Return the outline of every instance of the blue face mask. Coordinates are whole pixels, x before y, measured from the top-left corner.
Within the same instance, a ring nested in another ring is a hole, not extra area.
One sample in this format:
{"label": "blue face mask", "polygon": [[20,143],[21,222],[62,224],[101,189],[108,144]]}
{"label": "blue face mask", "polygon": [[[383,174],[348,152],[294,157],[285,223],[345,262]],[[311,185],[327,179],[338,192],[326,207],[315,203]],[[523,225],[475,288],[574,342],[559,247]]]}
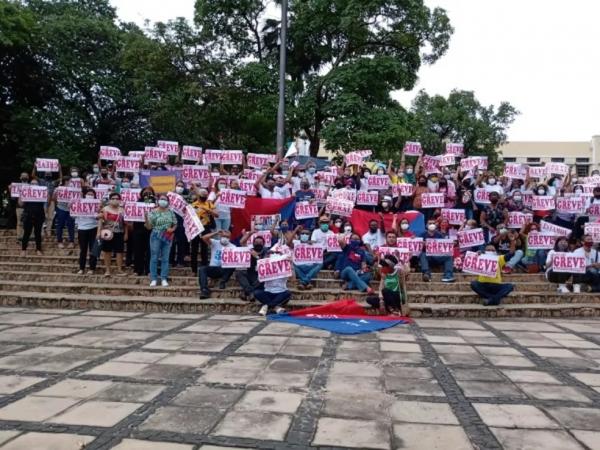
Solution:
{"label": "blue face mask", "polygon": [[309,238],[309,236],[305,234],[301,234],[303,235],[300,235],[300,241],[303,242],[308,242]]}
{"label": "blue face mask", "polygon": [[309,168],[308,169],[308,173],[313,174],[316,172],[316,168],[312,167],[311,167]]}
{"label": "blue face mask", "polygon": [[285,224],[284,224],[280,226],[280,230],[285,233],[285,232],[289,231],[289,225]]}
{"label": "blue face mask", "polygon": [[329,224],[325,223],[321,223],[323,224],[320,224],[320,228],[323,232],[327,232],[329,229]]}
{"label": "blue face mask", "polygon": [[349,243],[350,248],[354,250],[358,249],[360,246],[360,241],[352,240]]}

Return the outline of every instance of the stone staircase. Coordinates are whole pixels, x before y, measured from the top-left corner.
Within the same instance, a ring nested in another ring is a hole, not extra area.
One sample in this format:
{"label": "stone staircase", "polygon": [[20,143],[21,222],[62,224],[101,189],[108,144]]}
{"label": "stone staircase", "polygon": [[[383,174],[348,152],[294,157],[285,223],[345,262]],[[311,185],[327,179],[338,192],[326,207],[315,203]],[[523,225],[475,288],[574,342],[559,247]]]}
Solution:
{"label": "stone staircase", "polygon": [[[199,300],[197,281],[189,269],[171,268],[170,287],[150,288],[148,278],[135,275],[104,277],[101,263],[97,275],[77,275],[78,250],[58,249],[55,242],[49,239],[44,241],[44,256],[36,256],[31,243],[27,256],[21,257],[14,230],[0,230],[0,305],[17,306],[159,312],[256,312],[257,306],[239,299],[240,289],[233,278],[224,289],[212,288],[212,299]],[[555,285],[546,282],[542,274],[516,274],[505,276],[505,280],[515,284],[515,291],[498,307],[485,307],[468,286],[474,276],[456,274],[457,282],[451,284],[441,283],[441,273],[434,273],[432,283],[423,283],[419,273],[410,273],[407,286],[412,317],[464,317],[479,318],[508,317],[549,317],[600,316],[600,294],[557,294]],[[334,279],[332,271],[321,271],[315,283],[315,288],[309,291],[299,291],[291,281],[292,300],[288,306],[293,309],[314,306],[338,299],[354,298],[363,303],[366,295],[355,291],[343,291],[341,281]],[[374,281],[371,286],[376,289],[378,282]]]}

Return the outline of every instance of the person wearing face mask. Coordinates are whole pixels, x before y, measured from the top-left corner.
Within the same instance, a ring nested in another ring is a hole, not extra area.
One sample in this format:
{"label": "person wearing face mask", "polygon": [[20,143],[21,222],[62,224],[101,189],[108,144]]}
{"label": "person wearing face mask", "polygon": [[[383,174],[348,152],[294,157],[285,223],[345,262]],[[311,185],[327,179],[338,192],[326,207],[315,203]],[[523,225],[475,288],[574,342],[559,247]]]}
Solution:
{"label": "person wearing face mask", "polygon": [[192,272],[197,276],[198,264],[198,250],[200,247],[200,257],[201,265],[206,266],[209,262],[208,254],[209,250],[208,244],[200,237],[210,233],[216,228],[215,221],[219,216],[215,209],[214,204],[208,200],[208,190],[201,188],[196,190],[197,199],[192,204],[204,228],[201,236],[196,236],[191,242],[191,254],[190,263]]}
{"label": "person wearing face mask", "polygon": [[576,278],[574,276],[574,281],[573,292],[578,294],[580,291],[580,284],[583,283],[590,285],[591,292],[600,292],[600,252],[594,248],[593,236],[589,235],[584,235],[582,241],[582,246],[573,252],[576,256],[584,256],[586,261],[586,273]]}
{"label": "person wearing face mask", "polygon": [[385,227],[383,217],[382,215],[380,221],[374,220],[369,220],[369,229],[362,237],[362,241],[366,247],[369,252],[373,252],[379,247],[384,245],[385,241]]}
{"label": "person wearing face mask", "polygon": [[480,215],[480,219],[481,227],[483,228],[486,242],[490,242],[490,237],[498,226],[499,224],[508,222],[508,211],[500,202],[500,197],[498,193],[492,192],[489,196],[490,204],[484,207]]}
{"label": "person wearing face mask", "polygon": [[[334,269],[339,253],[335,252],[327,252],[327,239],[330,237],[335,235],[335,232],[331,229],[329,216],[324,215],[319,218],[318,227],[313,230],[310,240],[324,249],[324,256],[323,267],[326,269]],[[338,230],[342,227],[342,222],[339,218],[333,223],[339,223],[339,227],[335,229]]]}
{"label": "person wearing face mask", "polygon": [[113,185],[116,183],[115,182],[110,171],[106,167],[102,167],[100,170],[100,175],[94,182],[93,186],[95,187],[99,185]]}
{"label": "person wearing face mask", "polygon": [[[275,313],[281,314],[286,312],[283,306],[287,304],[291,298],[291,294],[287,286],[288,278],[279,278],[263,282],[263,287],[255,290],[253,295],[258,302],[262,304],[258,314],[262,316],[266,316],[270,308],[275,308]],[[267,253],[267,257],[279,254],[272,249]],[[287,258],[292,259],[290,254]]]}
{"label": "person wearing face mask", "polygon": [[[533,212],[534,218],[536,218],[538,222],[543,219],[549,219],[552,214],[553,210],[537,210]],[[533,196],[546,196],[550,195],[547,185],[539,184],[533,191]]]}
{"label": "person wearing face mask", "polygon": [[[55,180],[53,172],[44,172],[39,174],[40,176],[37,180],[38,184],[47,188],[48,194],[48,202],[44,205],[45,211],[45,221],[43,228],[44,236],[48,237],[52,228],[55,217],[55,202],[51,201],[54,195],[54,190],[61,184],[62,176],[62,166],[59,166],[59,176],[58,180]],[[29,179],[34,179],[36,171],[35,166]]]}
{"label": "person wearing face mask", "polygon": [[291,187],[289,183],[289,179],[281,175],[275,175],[275,191],[283,198],[288,198],[292,196],[291,191]]}
{"label": "person wearing face mask", "polygon": [[[145,276],[149,274],[150,250],[150,235],[151,231],[146,228],[145,223],[141,222],[133,222],[131,230],[131,241],[133,253],[133,259],[134,271],[137,276]],[[141,190],[139,202],[156,205],[156,200],[154,191],[152,187],[147,187]]]}
{"label": "person wearing face mask", "polygon": [[394,206],[392,197],[388,195],[384,195],[380,203],[381,204],[376,207],[376,212],[383,214],[389,215],[390,214],[394,214]]}
{"label": "person wearing face mask", "polygon": [[[558,176],[554,176],[547,180],[547,195],[556,196],[560,191],[563,186],[563,180]],[[564,185],[567,186],[570,184],[570,178],[568,175],[565,180]]]}
{"label": "person wearing face mask", "polygon": [[111,262],[112,254],[116,253],[117,276],[125,276],[126,274],[123,270],[123,261],[124,243],[127,239],[127,229],[124,222],[124,212],[121,206],[121,196],[117,193],[111,193],[109,197],[109,202],[101,211],[99,217],[99,224],[97,238],[102,239],[102,250],[105,268],[105,277],[111,276]]}
{"label": "person wearing face mask", "polygon": [[[294,269],[298,283],[298,289],[303,290],[309,290],[313,288],[312,280],[313,280],[323,267],[323,263],[316,263],[294,262]],[[317,247],[319,244],[310,240],[311,236],[309,229],[300,229],[297,235],[299,239],[294,241],[294,245],[300,244]]]}
{"label": "person wearing face mask", "polygon": [[508,229],[504,222],[497,226],[497,235],[492,239],[492,243],[497,250],[498,254],[503,255],[508,261],[502,270],[506,274],[510,274],[523,257],[524,253],[523,249],[524,245],[517,231]]}
{"label": "person wearing face mask", "polygon": [[[301,189],[295,192],[295,197],[296,203],[303,202],[315,203],[315,193],[310,189],[310,185],[308,180],[302,180],[301,185]],[[315,218],[309,218],[297,221],[295,222],[300,225],[306,229],[311,229],[315,228]]]}
{"label": "person wearing face mask", "polygon": [[361,170],[361,176],[360,191],[364,191],[368,189],[367,185],[368,179],[371,175],[371,171],[368,167],[363,167]]}
{"label": "person wearing face mask", "polygon": [[527,273],[536,273],[544,269],[547,254],[547,250],[538,249],[538,250],[527,248],[528,236],[532,233],[539,233],[539,225],[534,222],[524,223],[521,229],[519,235],[525,249],[524,256],[520,262],[519,265],[527,269]]}
{"label": "person wearing face mask", "polygon": [[410,272],[410,268],[403,264],[399,264],[398,259],[392,255],[385,255],[383,259],[379,262],[381,277],[378,292],[378,296],[370,296],[365,300],[375,309],[379,309],[381,313],[396,315],[401,315],[401,307],[407,303],[406,287],[406,277]]}
{"label": "person wearing face mask", "polygon": [[422,195],[425,193],[429,193],[430,191],[427,185],[427,178],[421,175],[419,176],[417,185],[414,190],[413,207],[423,214],[426,219],[432,215],[433,211],[431,208],[422,208]]}
{"label": "person wearing face mask", "polygon": [[456,189],[454,183],[450,180],[445,179],[447,178],[441,178],[439,182],[438,192],[444,194],[444,204],[445,208],[454,208],[456,204]]}
{"label": "person wearing face mask", "polygon": [[437,229],[437,225],[435,220],[429,220],[427,224],[427,230],[421,236],[423,239],[423,249],[419,256],[419,264],[421,268],[423,282],[431,282],[431,265],[442,265],[444,272],[442,281],[447,283],[456,281],[453,275],[453,264],[452,257],[448,256],[430,256],[426,254],[425,247],[425,240],[430,239],[444,239],[444,237]]}
{"label": "person wearing face mask", "polygon": [[[89,270],[87,271],[87,275],[94,275],[97,265],[97,258],[92,254],[92,250],[96,241],[98,223],[98,219],[94,217],[77,217],[75,220],[78,232],[78,242],[80,251],[79,256],[79,268],[78,275],[83,275],[85,272],[86,263],[88,251],[89,251]],[[84,198],[89,199],[95,199],[96,195],[94,189],[85,189]]]}
{"label": "person wearing face mask", "polygon": [[219,199],[221,191],[228,188],[227,185],[227,180],[223,178],[219,178],[213,188],[211,193],[209,194],[208,201],[214,204],[216,213],[219,215],[215,220],[215,231],[229,231],[231,226],[231,207],[222,205]]}
{"label": "person wearing face mask", "polygon": [[477,280],[471,282],[471,289],[482,298],[485,306],[496,306],[500,304],[502,300],[514,290],[514,286],[509,283],[502,283],[502,273],[505,263],[505,256],[497,254],[493,245],[487,245],[485,248],[485,255],[489,257],[498,257],[498,268],[495,277],[478,276]]}
{"label": "person wearing face mask", "polygon": [[280,161],[273,167],[266,170],[256,182],[255,185],[257,191],[260,197],[264,199],[280,199],[287,198],[282,195],[282,191],[276,189],[276,182],[274,178],[274,174],[281,165],[282,162]]}
{"label": "person wearing face mask", "polygon": [[[21,256],[26,256],[26,252],[32,231],[34,232],[36,251],[36,255],[42,256],[42,228],[45,220],[44,209],[45,204],[42,202],[24,202],[19,198],[18,203],[23,210],[21,218],[23,222],[23,234],[21,242]],[[39,185],[37,179],[32,179],[30,184],[35,186]]]}
{"label": "person wearing face mask", "polygon": [[223,250],[227,248],[235,248],[236,246],[230,242],[231,236],[229,231],[222,230],[202,236],[202,240],[208,245],[210,245],[210,252],[211,256],[209,266],[201,265],[198,271],[198,275],[200,290],[200,299],[210,298],[211,292],[208,286],[208,279],[219,280],[219,289],[225,289],[227,283],[236,269],[227,268],[227,269],[221,267],[222,255]]}
{"label": "person wearing face mask", "polygon": [[[75,221],[70,215],[70,202],[62,202],[57,200],[57,192],[55,190],[52,196],[52,202],[55,206],[56,218],[56,236],[59,249],[64,249],[65,247],[63,243],[63,231],[66,226],[68,236],[68,249],[74,249],[75,229]],[[62,188],[68,188],[70,181],[70,177],[64,177],[62,181]]]}
{"label": "person wearing face mask", "polygon": [[573,277],[573,288],[574,292],[577,291],[577,293],[581,292],[581,285],[582,279],[581,275],[553,271],[552,261],[556,253],[571,253],[568,240],[566,237],[559,237],[556,241],[553,250],[549,251],[546,260],[546,272],[545,274],[546,278],[549,282],[558,284],[557,293],[569,294],[570,292],[566,284]]}
{"label": "person wearing face mask", "polygon": [[512,195],[507,199],[506,203],[506,207],[509,212],[530,212],[529,209],[524,206],[523,199],[523,194],[519,191],[513,191]]}
{"label": "person wearing face mask", "polygon": [[487,178],[485,183],[484,184],[484,188],[486,192],[490,193],[494,192],[498,194],[498,195],[502,195],[504,194],[504,190],[500,183],[498,183],[498,179],[497,179],[496,175],[491,172],[488,172]]}
{"label": "person wearing face mask", "polygon": [[[185,263],[185,258],[188,252],[189,243],[185,234],[185,230],[183,218],[177,214],[175,214],[177,225],[174,234],[169,259],[171,266],[178,267],[184,267]],[[187,191],[184,181],[178,181],[175,188],[175,193],[181,196],[185,201],[189,203],[190,198],[188,189]]]}
{"label": "person wearing face mask", "polygon": [[[18,200],[15,203],[16,225],[16,230],[17,240],[19,244],[21,243],[23,234],[23,225],[22,218],[23,208],[20,204]],[[29,184],[29,176],[26,172],[22,172],[19,179],[18,183],[23,184]]]}
{"label": "person wearing face mask", "polygon": [[[258,279],[258,274],[256,270],[257,260],[264,258],[267,254],[267,250],[264,239],[260,236],[256,236],[252,242],[252,246],[250,251],[251,255],[251,261],[249,269],[239,269],[235,271],[235,276],[237,281],[242,289],[242,292],[240,296],[241,299],[247,301],[254,301],[254,291],[258,289],[261,285]],[[248,240],[253,233],[250,231],[244,231],[241,239],[240,240],[240,246],[246,246]]]}
{"label": "person wearing face mask", "polygon": [[160,260],[161,269],[160,273],[161,283],[162,287],[168,287],[169,263],[169,257],[175,230],[177,227],[177,220],[174,213],[169,207],[169,198],[165,195],[160,195],[157,204],[156,208],[148,213],[146,219],[146,228],[151,229],[150,240],[150,276],[151,280],[150,287],[156,287],[158,278],[158,264]]}
{"label": "person wearing face mask", "polygon": [[401,238],[411,238],[415,237],[415,234],[411,231],[410,230],[410,222],[405,218],[401,219],[399,226],[395,226],[397,219],[397,214],[394,218],[394,222],[392,226],[392,228],[396,230],[397,236]]}
{"label": "person wearing face mask", "polygon": [[91,186],[95,185],[95,182],[100,175],[100,168],[98,164],[94,164],[92,168],[92,172],[87,175],[85,179],[88,186]]}
{"label": "person wearing face mask", "polygon": [[339,244],[342,249],[339,267],[341,280],[347,281],[344,290],[350,290],[357,289],[368,294],[373,294],[373,289],[368,285],[372,279],[373,274],[367,263],[367,253],[362,247],[362,243],[358,234],[352,232],[348,244],[343,237],[339,237]]}

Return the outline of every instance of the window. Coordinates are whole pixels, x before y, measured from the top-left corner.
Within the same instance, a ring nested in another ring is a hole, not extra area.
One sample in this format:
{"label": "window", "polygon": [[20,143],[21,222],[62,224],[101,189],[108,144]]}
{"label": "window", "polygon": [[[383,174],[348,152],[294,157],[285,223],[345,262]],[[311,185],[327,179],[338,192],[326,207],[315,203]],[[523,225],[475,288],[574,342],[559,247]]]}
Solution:
{"label": "window", "polygon": [[587,165],[576,165],[576,169],[577,177],[587,177],[589,174],[589,166]]}
{"label": "window", "polygon": [[565,159],[566,158],[562,158],[556,157],[555,158],[551,158],[551,162],[558,163],[564,163]]}
{"label": "window", "polygon": [[590,158],[576,158],[576,163],[588,163],[590,162]]}
{"label": "window", "polygon": [[528,157],[527,160],[528,163],[538,163],[540,162],[540,158],[538,158]]}
{"label": "window", "polygon": [[516,157],[504,157],[503,160],[505,162],[512,163],[516,162]]}

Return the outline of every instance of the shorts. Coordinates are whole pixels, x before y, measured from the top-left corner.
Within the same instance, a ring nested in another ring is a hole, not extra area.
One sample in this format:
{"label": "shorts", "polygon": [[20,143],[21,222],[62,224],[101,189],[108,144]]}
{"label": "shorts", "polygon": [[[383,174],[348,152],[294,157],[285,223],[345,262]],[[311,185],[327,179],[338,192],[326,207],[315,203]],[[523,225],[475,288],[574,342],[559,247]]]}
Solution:
{"label": "shorts", "polygon": [[112,239],[108,241],[104,240],[102,242],[102,251],[105,252],[124,253],[124,233],[114,233]]}

